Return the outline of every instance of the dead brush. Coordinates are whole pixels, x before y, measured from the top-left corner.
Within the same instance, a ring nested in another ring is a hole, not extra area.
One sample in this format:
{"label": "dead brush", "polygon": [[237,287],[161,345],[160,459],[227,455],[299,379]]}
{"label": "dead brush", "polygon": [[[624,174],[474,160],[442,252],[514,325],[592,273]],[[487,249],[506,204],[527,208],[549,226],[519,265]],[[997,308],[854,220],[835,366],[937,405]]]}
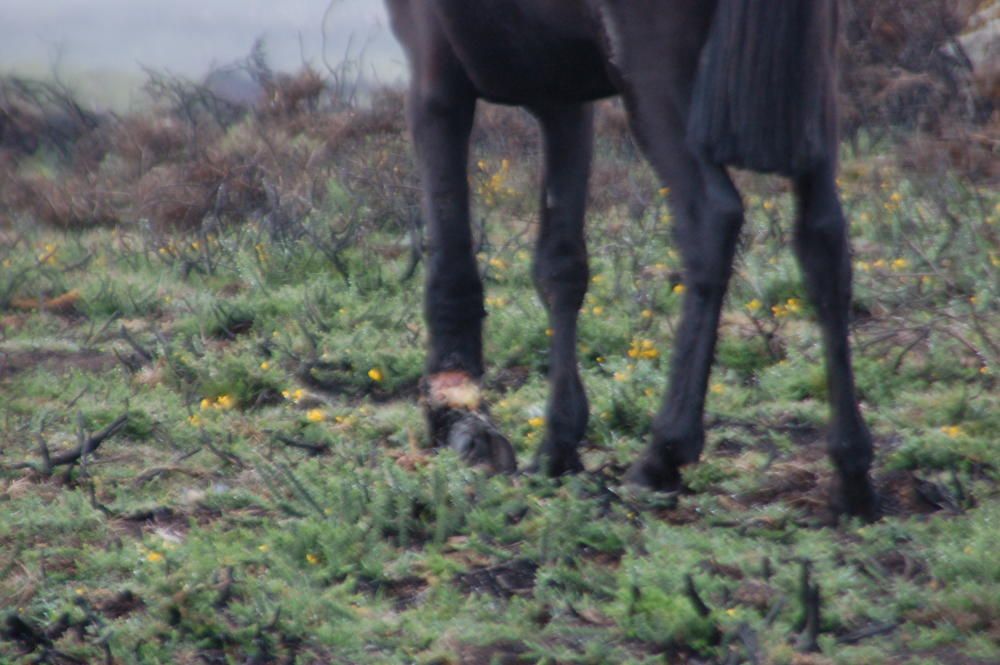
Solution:
{"label": "dead brush", "polygon": [[976,3],[965,0],[848,0],[843,6],[844,43],[840,60],[842,121],[849,136],[864,127],[882,129],[894,125],[933,130],[945,119],[959,117],[971,122],[982,115],[971,85],[971,67],[955,40],[975,9]]}
{"label": "dead brush", "polygon": [[136,114],[127,116],[121,120],[111,138],[111,152],[132,166],[134,176],[140,176],[159,164],[178,159],[190,146],[190,131],[176,116],[167,113],[155,112],[150,114]]}
{"label": "dead brush", "polygon": [[305,66],[294,75],[285,75],[269,76],[263,81],[264,99],[257,112],[258,116],[265,120],[283,121],[296,116],[314,113],[319,109],[321,99],[326,89],[326,84],[321,75],[309,66]]}
{"label": "dead brush", "polygon": [[21,178],[13,196],[16,205],[30,208],[36,221],[55,227],[66,229],[81,229],[99,226],[113,226],[122,221],[123,198],[112,182],[98,174],[91,175],[71,173],[58,180],[38,175],[31,175]]}

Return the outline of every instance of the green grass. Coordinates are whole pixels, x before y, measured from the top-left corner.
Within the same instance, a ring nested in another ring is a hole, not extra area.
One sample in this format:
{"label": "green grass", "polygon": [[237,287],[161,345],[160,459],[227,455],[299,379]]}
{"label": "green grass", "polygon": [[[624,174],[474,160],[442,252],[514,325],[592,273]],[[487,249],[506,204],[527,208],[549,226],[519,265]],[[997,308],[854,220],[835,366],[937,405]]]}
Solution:
{"label": "green grass", "polygon": [[[831,473],[822,450],[826,410],[821,344],[788,244],[792,202],[768,181],[751,182],[741,263],[731,288],[708,404],[709,441],[702,463],[685,471],[690,492],[673,501],[621,492],[619,475],[643,445],[661,395],[681,297],[667,219],[657,203],[635,220],[613,207],[590,219],[593,281],[581,319],[580,358],[593,412],[583,458],[591,473],[557,482],[532,476],[490,478],[427,448],[417,396],[425,346],[418,273],[408,279],[397,235],[371,228],[333,264],[314,242],[330,220],[319,216],[304,223],[314,236],[274,238],[255,224],[192,238],[162,236],[139,228],[60,233],[25,226],[8,229],[0,253],[0,442],[0,605],[6,612],[0,659],[12,663],[65,654],[91,662],[185,663],[202,662],[505,663],[724,662],[753,635],[759,663],[994,663],[1000,661],[1000,550],[998,475],[997,286],[999,199],[944,180],[935,188],[885,176],[884,186],[861,164],[848,163],[842,189],[854,232],[857,314],[853,332],[858,385],[879,449],[875,471],[888,513],[879,523],[829,525],[825,505]],[[546,396],[546,318],[530,283],[530,222],[518,214],[535,195],[524,185],[476,212],[488,228],[481,256],[488,290],[486,386],[495,419],[526,464],[538,444]],[[797,653],[802,560],[822,590],[820,656]],[[55,456],[127,412],[128,424],[79,464],[45,473],[40,442]],[[57,312],[24,304],[74,292],[74,306]],[[690,578],[709,611],[700,615],[686,588]]]}

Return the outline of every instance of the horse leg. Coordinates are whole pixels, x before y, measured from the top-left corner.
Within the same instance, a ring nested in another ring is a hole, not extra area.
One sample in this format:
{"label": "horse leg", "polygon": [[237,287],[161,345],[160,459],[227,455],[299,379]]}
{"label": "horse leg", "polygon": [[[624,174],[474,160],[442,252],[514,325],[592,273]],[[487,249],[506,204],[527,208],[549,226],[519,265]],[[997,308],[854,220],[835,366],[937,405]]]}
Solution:
{"label": "horse leg", "polygon": [[681,252],[684,265],[684,291],[681,322],[677,331],[670,366],[668,392],[652,424],[652,439],[645,453],[629,470],[627,480],[632,483],[660,490],[674,490],[680,487],[680,466],[697,461],[704,446],[703,410],[710,370],[714,355],[721,309],[743,220],[742,202],[738,192],[723,167],[709,163],[686,146],[685,135],[689,85],[665,79],[643,83],[638,79],[626,98],[634,130],[647,157],[663,183],[670,188],[669,201],[675,221],[675,238]]}
{"label": "horse leg", "polygon": [[541,209],[541,224],[534,261],[533,276],[538,293],[547,310],[551,331],[549,379],[550,390],[546,416],[545,439],[537,454],[536,465],[552,476],[583,470],[577,447],[585,432],[588,419],[588,403],[578,369],[577,350],[577,317],[587,289],[588,271],[584,225],[587,185],[592,153],[592,108],[589,104],[532,109],[542,127],[545,157]]}
{"label": "horse leg", "polygon": [[422,182],[424,215],[427,233],[425,300],[425,315],[429,336],[429,348],[423,390],[430,435],[434,445],[449,445],[472,462],[489,464],[499,471],[512,471],[515,465],[513,450],[482,415],[479,383],[483,373],[482,342],[482,320],[485,315],[483,287],[474,255],[470,222],[467,171],[469,137],[473,121],[476,98],[458,74],[448,75],[449,69],[441,67],[431,76],[415,76],[409,98],[408,115]]}
{"label": "horse leg", "polygon": [[829,436],[829,452],[838,473],[840,484],[837,508],[849,514],[872,520],[877,514],[876,498],[869,475],[873,452],[871,436],[860,414],[851,363],[848,335],[848,320],[851,295],[851,272],[846,223],[836,190],[833,165],[828,164],[796,180],[795,187],[799,207],[795,238],[795,248],[804,275],[807,292],[816,309],[824,340],[828,389],[833,423]]}

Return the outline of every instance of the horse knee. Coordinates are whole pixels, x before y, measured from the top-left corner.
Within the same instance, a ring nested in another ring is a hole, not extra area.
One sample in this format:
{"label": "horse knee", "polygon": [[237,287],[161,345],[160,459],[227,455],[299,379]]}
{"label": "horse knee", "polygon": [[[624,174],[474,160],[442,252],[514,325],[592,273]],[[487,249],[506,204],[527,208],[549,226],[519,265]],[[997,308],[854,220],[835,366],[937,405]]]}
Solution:
{"label": "horse knee", "polygon": [[534,283],[542,299],[549,308],[569,308],[577,310],[581,307],[586,293],[589,279],[589,270],[585,252],[582,248],[561,247],[557,246],[550,249],[541,247],[535,259],[533,271]]}

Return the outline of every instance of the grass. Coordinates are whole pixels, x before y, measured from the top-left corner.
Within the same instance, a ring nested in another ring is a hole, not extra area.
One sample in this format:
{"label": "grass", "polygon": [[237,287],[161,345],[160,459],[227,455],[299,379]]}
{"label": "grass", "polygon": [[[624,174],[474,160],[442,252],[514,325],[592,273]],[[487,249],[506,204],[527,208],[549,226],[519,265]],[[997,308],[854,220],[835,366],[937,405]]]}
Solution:
{"label": "grass", "polygon": [[[591,473],[557,482],[529,475],[491,478],[463,466],[449,453],[428,451],[416,397],[425,343],[418,274],[406,279],[408,259],[397,235],[373,226],[333,264],[316,244],[335,211],[302,222],[305,233],[277,235],[256,222],[196,236],[171,236],[134,226],[60,233],[23,223],[0,231],[0,392],[0,604],[6,611],[0,657],[5,662],[612,663],[695,662],[838,663],[994,663],[1000,661],[1000,496],[998,492],[997,291],[999,198],[944,178],[932,188],[849,157],[841,182],[856,254],[855,365],[865,410],[879,447],[875,472],[888,514],[876,524],[829,523],[826,506],[830,473],[822,448],[826,413],[821,345],[787,241],[793,202],[769,180],[748,183],[748,225],[728,303],[708,404],[709,441],[702,463],[685,471],[689,491],[678,499],[622,493],[618,478],[643,445],[665,384],[666,363],[683,289],[663,193],[648,196],[643,210],[605,207],[589,221],[593,277],[580,325],[581,366],[593,410],[583,457]],[[495,419],[526,463],[540,442],[546,394],[546,323],[530,282],[533,187],[525,165],[483,161],[473,171],[485,227],[480,257],[488,290],[486,387]],[[822,594],[817,654],[801,650],[803,560]],[[124,413],[128,425],[72,465],[46,469],[43,456],[70,450]]]}

